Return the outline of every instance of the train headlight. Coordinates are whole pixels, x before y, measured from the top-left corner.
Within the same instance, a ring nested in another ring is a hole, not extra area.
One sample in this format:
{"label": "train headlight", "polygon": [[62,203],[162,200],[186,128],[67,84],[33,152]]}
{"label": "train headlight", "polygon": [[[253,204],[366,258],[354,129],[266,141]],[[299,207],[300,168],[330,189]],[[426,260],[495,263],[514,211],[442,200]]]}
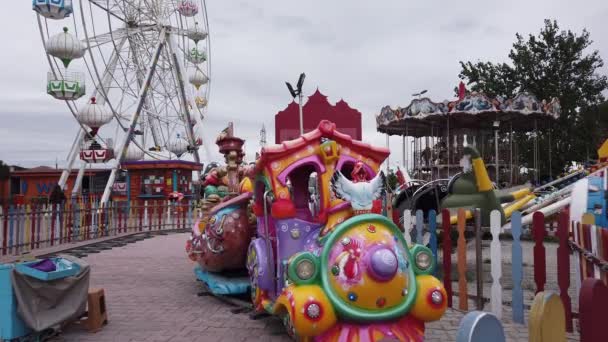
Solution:
{"label": "train headlight", "polygon": [[302,259],[297,263],[296,268],[296,273],[299,278],[303,280],[307,280],[309,279],[314,275],[316,267],[312,261],[307,259]]}
{"label": "train headlight", "polygon": [[421,252],[417,253],[415,257],[416,265],[419,269],[424,271],[431,267],[432,263],[432,256],[428,253],[425,251],[419,251]]}
{"label": "train headlight", "polygon": [[320,268],[318,258],[309,252],[302,252],[293,256],[287,263],[287,275],[289,280],[297,284],[311,284],[315,282],[318,276]]}

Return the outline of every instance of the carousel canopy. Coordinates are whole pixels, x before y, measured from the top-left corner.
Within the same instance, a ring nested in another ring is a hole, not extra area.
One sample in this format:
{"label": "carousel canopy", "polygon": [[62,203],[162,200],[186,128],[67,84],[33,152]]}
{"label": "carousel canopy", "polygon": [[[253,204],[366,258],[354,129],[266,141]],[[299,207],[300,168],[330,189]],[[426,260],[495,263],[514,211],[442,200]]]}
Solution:
{"label": "carousel canopy", "polygon": [[392,135],[402,135],[418,137],[427,136],[440,136],[445,135],[447,130],[469,130],[473,131],[494,129],[494,121],[500,122],[500,127],[511,127],[515,131],[529,131],[546,126],[559,117],[561,107],[557,98],[550,101],[539,101],[536,96],[528,93],[521,93],[511,99],[504,100],[500,97],[490,98],[481,93],[470,93],[455,101],[434,102],[427,98],[414,99],[407,107],[394,109],[389,106],[382,107],[380,114],[376,118],[378,131]]}

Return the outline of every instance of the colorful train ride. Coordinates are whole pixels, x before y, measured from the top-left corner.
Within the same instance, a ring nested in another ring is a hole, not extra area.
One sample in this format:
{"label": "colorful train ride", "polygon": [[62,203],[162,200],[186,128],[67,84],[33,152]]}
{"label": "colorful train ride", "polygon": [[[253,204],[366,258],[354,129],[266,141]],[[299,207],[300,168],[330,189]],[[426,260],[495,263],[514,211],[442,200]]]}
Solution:
{"label": "colorful train ride", "polygon": [[440,319],[447,307],[446,293],[440,281],[432,276],[436,263],[430,250],[424,246],[407,244],[400,229],[390,220],[381,215],[385,182],[379,167],[389,155],[388,149],[372,147],[337,131],[334,124],[323,120],[317,128],[297,139],[263,149],[255,168],[253,209],[257,220],[257,236],[248,247],[247,266],[251,282],[252,298],[256,310],[268,312],[281,317],[290,335],[303,340],[326,341],[377,341],[388,338],[404,341],[422,341],[424,337],[424,323]]}

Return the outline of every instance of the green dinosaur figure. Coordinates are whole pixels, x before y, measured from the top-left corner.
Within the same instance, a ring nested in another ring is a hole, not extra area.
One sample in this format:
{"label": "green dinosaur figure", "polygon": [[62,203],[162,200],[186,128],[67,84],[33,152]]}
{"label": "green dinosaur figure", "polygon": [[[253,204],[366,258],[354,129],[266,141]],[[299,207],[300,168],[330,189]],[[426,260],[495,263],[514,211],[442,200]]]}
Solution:
{"label": "green dinosaur figure", "polygon": [[529,189],[520,190],[509,194],[499,195],[494,189],[493,183],[490,180],[484,163],[478,152],[475,148],[466,146],[460,164],[463,169],[463,173],[451,180],[448,189],[448,195],[441,201],[441,209],[452,209],[463,208],[469,211],[467,216],[470,217],[473,209],[479,208],[481,216],[481,224],[486,227],[490,225],[490,214],[492,210],[498,210],[501,215],[501,224],[506,223],[506,217],[510,215],[512,209],[508,209],[508,215],[506,215],[501,203],[511,202],[522,198],[530,193]]}

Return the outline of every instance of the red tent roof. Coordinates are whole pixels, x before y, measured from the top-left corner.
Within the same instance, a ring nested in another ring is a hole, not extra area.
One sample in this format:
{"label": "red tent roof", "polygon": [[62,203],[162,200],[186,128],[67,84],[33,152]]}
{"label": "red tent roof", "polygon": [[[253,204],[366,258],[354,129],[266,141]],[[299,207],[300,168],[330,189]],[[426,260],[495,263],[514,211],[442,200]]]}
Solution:
{"label": "red tent roof", "polygon": [[[328,100],[327,96],[321,93],[317,87],[315,92],[311,95],[303,106],[304,128],[305,132],[315,130],[321,120],[328,120],[336,124],[337,127],[347,132],[356,139],[362,139],[361,112],[352,108],[342,99],[333,106]],[[299,132],[299,110],[297,102],[293,101],[283,110],[278,112],[275,117],[275,142],[278,143],[283,140],[296,138],[293,131]]]}

